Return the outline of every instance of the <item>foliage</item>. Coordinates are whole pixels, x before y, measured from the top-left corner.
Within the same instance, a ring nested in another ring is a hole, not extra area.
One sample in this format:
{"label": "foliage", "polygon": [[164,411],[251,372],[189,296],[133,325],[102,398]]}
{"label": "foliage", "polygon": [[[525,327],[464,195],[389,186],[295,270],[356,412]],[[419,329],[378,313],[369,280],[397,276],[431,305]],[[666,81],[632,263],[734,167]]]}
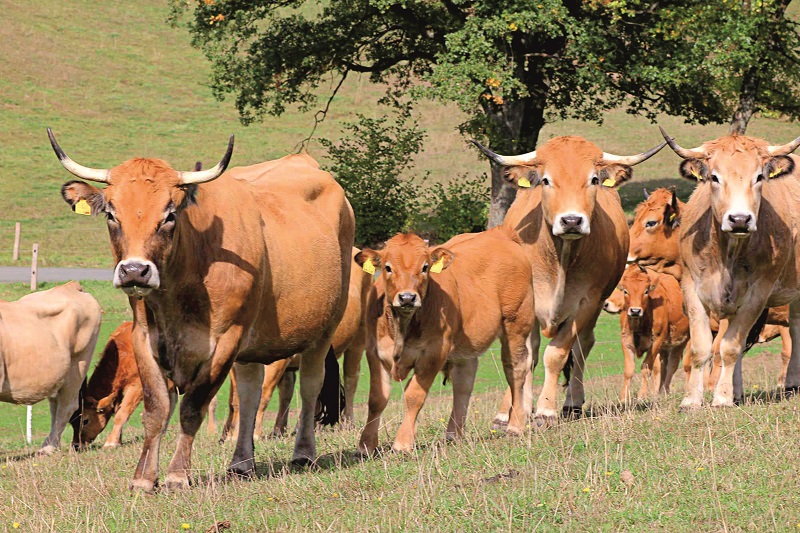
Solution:
{"label": "foliage", "polygon": [[435,241],[443,242],[458,234],[483,231],[486,227],[490,196],[490,189],[487,176],[483,174],[472,178],[463,175],[453,179],[446,184],[434,183],[426,192],[421,223],[429,234]]}
{"label": "foliage", "polygon": [[421,150],[425,135],[410,115],[410,109],[407,105],[400,108],[393,123],[387,116],[372,119],[358,113],[358,121],[344,124],[344,138],[337,143],[325,138],[320,140],[334,163],[328,169],[344,188],[353,208],[357,222],[355,240],[357,245],[374,245],[407,228],[407,222],[419,204],[420,188],[409,175],[404,179],[403,173],[412,165],[414,156]]}

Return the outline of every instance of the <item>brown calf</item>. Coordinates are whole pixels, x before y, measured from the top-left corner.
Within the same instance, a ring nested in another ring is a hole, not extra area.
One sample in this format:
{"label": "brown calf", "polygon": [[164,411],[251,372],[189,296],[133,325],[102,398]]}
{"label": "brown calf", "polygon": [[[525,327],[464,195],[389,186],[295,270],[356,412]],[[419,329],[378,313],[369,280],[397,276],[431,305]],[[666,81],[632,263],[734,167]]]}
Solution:
{"label": "brown calf", "polygon": [[[619,284],[625,300],[620,314],[621,337],[624,360],[624,382],[621,395],[623,402],[629,398],[630,384],[635,368],[635,358],[641,358],[647,351],[647,355],[642,365],[642,385],[638,397],[642,399],[658,391],[669,392],[671,380],[681,360],[683,352],[689,340],[689,322],[682,309],[683,301],[680,286],[673,276],[649,271],[635,263],[627,267]],[[660,372],[655,372],[655,357],[660,359]]]}
{"label": "brown calf", "polygon": [[381,415],[388,402],[392,379],[401,381],[414,371],[405,389],[406,414],[392,446],[396,451],[410,451],[414,445],[417,418],[436,375],[441,371],[453,382],[453,406],[446,433],[448,438],[457,438],[463,435],[469,401],[478,364],[477,357],[486,351],[497,337],[501,337],[503,369],[513,394],[507,432],[518,435],[523,431],[528,413],[521,406],[525,379],[531,365],[531,355],[526,343],[534,322],[533,296],[530,266],[522,249],[504,228],[496,228],[460,241],[449,248],[439,247],[430,249],[421,238],[412,234],[397,235],[388,241],[382,252],[366,249],[356,256],[356,262],[367,270],[380,269],[381,274],[370,295],[367,319],[367,359],[370,370],[369,415],[360,440],[359,451],[370,454],[377,446]]}

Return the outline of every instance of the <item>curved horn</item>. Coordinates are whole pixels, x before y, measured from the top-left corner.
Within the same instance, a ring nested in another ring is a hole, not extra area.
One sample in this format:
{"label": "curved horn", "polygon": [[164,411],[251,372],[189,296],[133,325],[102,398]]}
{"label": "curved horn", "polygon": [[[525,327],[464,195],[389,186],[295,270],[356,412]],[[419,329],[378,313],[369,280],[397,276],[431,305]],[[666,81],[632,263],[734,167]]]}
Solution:
{"label": "curved horn", "polygon": [[232,156],[234,144],[234,135],[231,135],[229,141],[226,153],[217,165],[207,170],[193,171],[178,172],[179,179],[183,185],[197,184],[209,182],[219,177],[226,169]]}
{"label": "curved horn", "polygon": [[499,155],[482,145],[476,140],[472,139],[471,142],[477,147],[490,159],[499,165],[504,166],[529,165],[533,163],[536,157],[536,151],[531,152],[515,156],[505,156]]}
{"label": "curved horn", "polygon": [[643,266],[639,263],[635,263],[639,269],[640,269],[642,273],[647,274],[647,271],[644,266]]}
{"label": "curved horn", "polygon": [[786,155],[795,151],[800,145],[800,137],[798,137],[790,142],[784,145],[780,146],[768,146],[767,151],[768,149],[769,154],[774,156],[781,155]]}
{"label": "curved horn", "polygon": [[675,142],[673,138],[669,137],[665,130],[659,126],[662,135],[673,151],[684,159],[697,158],[705,158],[705,152],[702,145],[696,148],[690,149],[685,149],[681,147]]}
{"label": "curved horn", "polygon": [[649,199],[650,195],[645,187],[644,189],[643,187],[643,191],[644,197],[646,200]]}
{"label": "curved horn", "polygon": [[667,143],[661,143],[661,144],[651,149],[646,152],[631,156],[620,156],[604,152],[603,153],[603,163],[615,163],[629,166],[633,166],[642,162],[648,159],[660,151]]}
{"label": "curved horn", "polygon": [[103,183],[109,183],[109,169],[98,169],[86,167],[78,164],[66,155],[57,142],[51,129],[48,126],[47,131],[51,145],[64,168],[77,177],[88,180]]}

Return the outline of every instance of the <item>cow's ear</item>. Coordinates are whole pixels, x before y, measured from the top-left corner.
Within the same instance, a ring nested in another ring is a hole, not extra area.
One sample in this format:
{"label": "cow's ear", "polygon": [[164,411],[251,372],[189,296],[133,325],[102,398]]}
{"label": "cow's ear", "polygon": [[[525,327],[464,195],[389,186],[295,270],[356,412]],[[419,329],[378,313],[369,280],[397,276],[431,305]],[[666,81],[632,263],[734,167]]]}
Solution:
{"label": "cow's ear", "polygon": [[509,167],[505,170],[505,177],[507,181],[515,187],[524,189],[536,187],[541,182],[538,170],[534,167],[524,166],[515,166]]}
{"label": "cow's ear", "polygon": [[430,271],[433,273],[439,273],[451,265],[455,258],[454,253],[443,247],[439,247],[431,250],[430,261]]}
{"label": "cow's ear", "polygon": [[[64,184],[61,189],[61,193],[63,198],[71,207],[75,211],[77,206],[78,212],[80,212],[81,206],[87,204],[90,209],[92,216],[105,211],[106,203],[103,191],[82,181],[74,180]],[[85,204],[78,205],[82,200]],[[84,215],[90,213],[80,213]]]}
{"label": "cow's ear", "polygon": [[380,270],[382,265],[382,258],[380,252],[369,248],[365,248],[354,256],[354,261],[367,273],[372,275],[378,270]]}
{"label": "cow's ear", "polygon": [[782,177],[792,173],[795,167],[795,164],[792,158],[788,156],[776,156],[767,161],[763,170],[763,176],[768,179],[773,179]]}
{"label": "cow's ear", "polygon": [[632,175],[632,169],[629,165],[615,164],[611,164],[609,165],[605,165],[598,169],[597,177],[603,186],[612,188],[617,187],[621,184],[631,179]]}
{"label": "cow's ear", "polygon": [[663,223],[673,228],[677,227],[679,225],[680,217],[679,207],[677,195],[675,187],[671,187],[671,202],[667,204],[664,209],[664,219]]}
{"label": "cow's ear", "polygon": [[113,400],[110,396],[102,399],[98,401],[96,409],[97,413],[102,413],[110,408]]}
{"label": "cow's ear", "polygon": [[702,181],[709,178],[709,169],[705,162],[699,159],[693,158],[683,160],[680,166],[680,172],[683,178],[694,181]]}

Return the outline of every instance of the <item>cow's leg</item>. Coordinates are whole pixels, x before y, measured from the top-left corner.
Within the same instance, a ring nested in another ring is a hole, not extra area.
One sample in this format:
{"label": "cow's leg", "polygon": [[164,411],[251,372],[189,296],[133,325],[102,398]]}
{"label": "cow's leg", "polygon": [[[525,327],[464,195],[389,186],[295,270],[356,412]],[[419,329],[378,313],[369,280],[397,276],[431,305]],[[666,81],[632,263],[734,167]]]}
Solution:
{"label": "cow's leg", "polygon": [[236,366],[234,365],[230,373],[230,386],[228,404],[229,409],[227,417],[225,421],[220,439],[220,443],[233,439],[238,435],[239,417],[239,398],[237,386]]}
{"label": "cow's leg", "polygon": [[241,476],[247,476],[253,474],[255,470],[254,449],[254,443],[253,439],[256,415],[259,406],[264,380],[265,366],[257,363],[245,364],[235,363],[237,375],[237,388],[239,411],[239,425],[236,445],[231,463],[228,469],[229,473]]}
{"label": "cow's leg", "polygon": [[623,385],[621,393],[621,402],[627,402],[631,400],[631,381],[635,372],[636,364],[636,350],[633,338],[628,334],[623,334],[622,339],[623,365]]}
{"label": "cow's leg", "polygon": [[785,382],[786,380],[787,370],[791,356],[792,350],[792,345],[789,327],[781,326],[779,328],[782,346],[781,354],[782,366],[778,381],[778,387],[784,387]]}
{"label": "cow's leg", "polygon": [[642,362],[641,371],[641,377],[642,383],[637,398],[640,400],[645,400],[654,393],[658,386],[654,384],[654,368],[657,363],[660,368],[660,361],[657,355],[650,349]]}
{"label": "cow's leg", "polygon": [[296,370],[286,370],[278,383],[279,403],[274,427],[272,431],[272,436],[277,437],[285,435],[287,430],[288,422],[288,416],[291,405],[291,401],[294,393],[296,378]]}
{"label": "cow's leg", "polygon": [[[596,310],[587,317],[585,313],[579,312],[576,322],[578,329],[577,341],[573,345],[572,350],[574,357],[574,363],[569,383],[567,388],[565,404],[562,410],[562,416],[572,417],[581,415],[585,399],[584,386],[584,376],[585,362],[595,343],[594,328],[602,308],[597,304]],[[586,308],[592,309],[587,303]]]}
{"label": "cow's leg", "polygon": [[790,311],[789,326],[791,337],[791,357],[787,365],[786,378],[784,385],[784,390],[790,393],[794,393],[800,390],[800,300],[796,300],[790,304]]}
{"label": "cow's leg", "polygon": [[[533,330],[529,330],[531,316],[517,315],[513,320],[505,319],[504,324],[505,335],[501,338],[501,352],[503,369],[511,394],[512,400],[508,412],[507,433],[515,436],[522,435],[531,412],[532,397],[526,398],[526,393],[532,396],[532,388],[526,389],[526,382],[530,385],[533,368],[533,345],[530,332],[536,330],[536,339],[538,343],[538,328],[534,323]],[[533,310],[532,302],[527,302],[525,308]]]}
{"label": "cow's leg", "polygon": [[343,366],[345,397],[345,407],[343,417],[342,425],[350,428],[354,427],[354,400],[360,374],[361,361],[364,349],[363,343],[352,343],[345,351],[343,355]]}
{"label": "cow's leg", "polygon": [[325,373],[325,360],[328,352],[331,348],[329,337],[322,342],[308,350],[301,355],[299,372],[301,404],[301,410],[297,426],[297,432],[292,460],[296,464],[308,464],[316,460],[315,423],[315,417],[318,397],[322,389]]}
{"label": "cow's leg", "polygon": [[744,401],[744,395],[742,371],[743,359],[743,352],[740,352],[739,356],[738,356],[734,365],[732,383],[733,389],[734,404],[741,405]]}
{"label": "cow's leg", "polygon": [[[755,323],[765,306],[765,301],[752,298],[745,302],[737,311],[736,315],[729,320],[728,327],[720,345],[720,350],[722,363],[720,377],[715,389],[712,406],[723,407],[732,406],[734,402],[734,368],[741,356],[747,334]],[[757,284],[751,288],[751,294],[769,294],[769,287],[759,286],[764,284]]]}
{"label": "cow's leg", "polygon": [[567,361],[570,350],[577,336],[576,325],[574,319],[568,319],[561,327],[545,349],[543,359],[545,374],[543,388],[538,398],[535,416],[539,419],[553,419],[557,418],[556,405],[558,390],[558,379]]}
{"label": "cow's leg", "polygon": [[695,285],[690,276],[684,275],[682,281],[682,290],[684,297],[684,304],[690,323],[690,341],[692,370],[686,388],[686,394],[681,403],[681,408],[694,408],[702,405],[704,388],[704,368],[711,356],[712,344],[712,336],[708,314],[702,304],[696,292]]}
{"label": "cow's leg", "polygon": [[691,344],[687,342],[684,348],[683,353],[682,360],[682,364],[685,375],[685,381],[687,384],[691,376],[692,366],[692,357]]}
{"label": "cow's leg", "polygon": [[707,390],[714,390],[719,380],[722,366],[721,355],[721,343],[729,324],[728,319],[721,319],[719,322],[719,328],[716,336],[712,344],[712,364],[707,377],[707,382],[706,384]]}
{"label": "cow's leg", "polygon": [[[540,330],[538,322],[534,322],[533,327],[526,340],[526,345],[527,351],[530,357],[530,367],[526,369],[526,373],[523,385],[522,405],[522,409],[527,415],[532,412],[533,398],[533,388],[532,381],[533,373],[538,363],[539,350],[540,346],[541,338]],[[492,429],[501,429],[507,426],[512,403],[512,394],[511,387],[507,388],[496,415],[491,426]]]}
{"label": "cow's leg", "polygon": [[286,368],[291,360],[291,358],[286,358],[272,363],[266,366],[264,370],[264,377],[262,385],[260,401],[257,410],[255,421],[254,438],[261,439],[263,435],[263,417],[276,387],[284,374]]}
{"label": "cow's leg", "polygon": [[682,359],[684,350],[684,346],[672,347],[666,352],[667,354],[666,360],[662,357],[662,368],[666,369],[663,373],[661,389],[663,393],[668,394],[670,390],[671,382],[678,367]]}
{"label": "cow's leg", "polygon": [[121,442],[123,428],[138,405],[142,402],[143,398],[142,390],[138,387],[128,387],[123,392],[123,398],[114,416],[113,427],[104,444],[103,448],[111,448],[120,446]]}
{"label": "cow's leg", "polygon": [[[404,392],[405,412],[404,419],[399,429],[392,447],[393,451],[410,453],[413,449],[415,440],[417,419],[427,397],[428,392],[443,364],[436,368],[429,364],[424,367],[420,365],[415,366],[414,373],[408,382]],[[420,359],[424,359],[423,355]]]}
{"label": "cow's leg", "polygon": [[470,399],[473,388],[478,366],[478,358],[470,358],[453,365],[450,373],[453,389],[453,405],[445,436],[449,440],[454,440],[463,438]]}
{"label": "cow's leg", "polygon": [[208,435],[216,435],[217,430],[216,415],[216,411],[218,403],[218,397],[216,394],[209,404],[207,416],[206,433]]}
{"label": "cow's leg", "polygon": [[391,390],[391,376],[380,360],[376,348],[367,348],[366,356],[370,375],[370,383],[368,405],[368,414],[366,423],[360,437],[358,449],[361,454],[372,454],[378,446],[378,438],[381,416],[388,402]]}

